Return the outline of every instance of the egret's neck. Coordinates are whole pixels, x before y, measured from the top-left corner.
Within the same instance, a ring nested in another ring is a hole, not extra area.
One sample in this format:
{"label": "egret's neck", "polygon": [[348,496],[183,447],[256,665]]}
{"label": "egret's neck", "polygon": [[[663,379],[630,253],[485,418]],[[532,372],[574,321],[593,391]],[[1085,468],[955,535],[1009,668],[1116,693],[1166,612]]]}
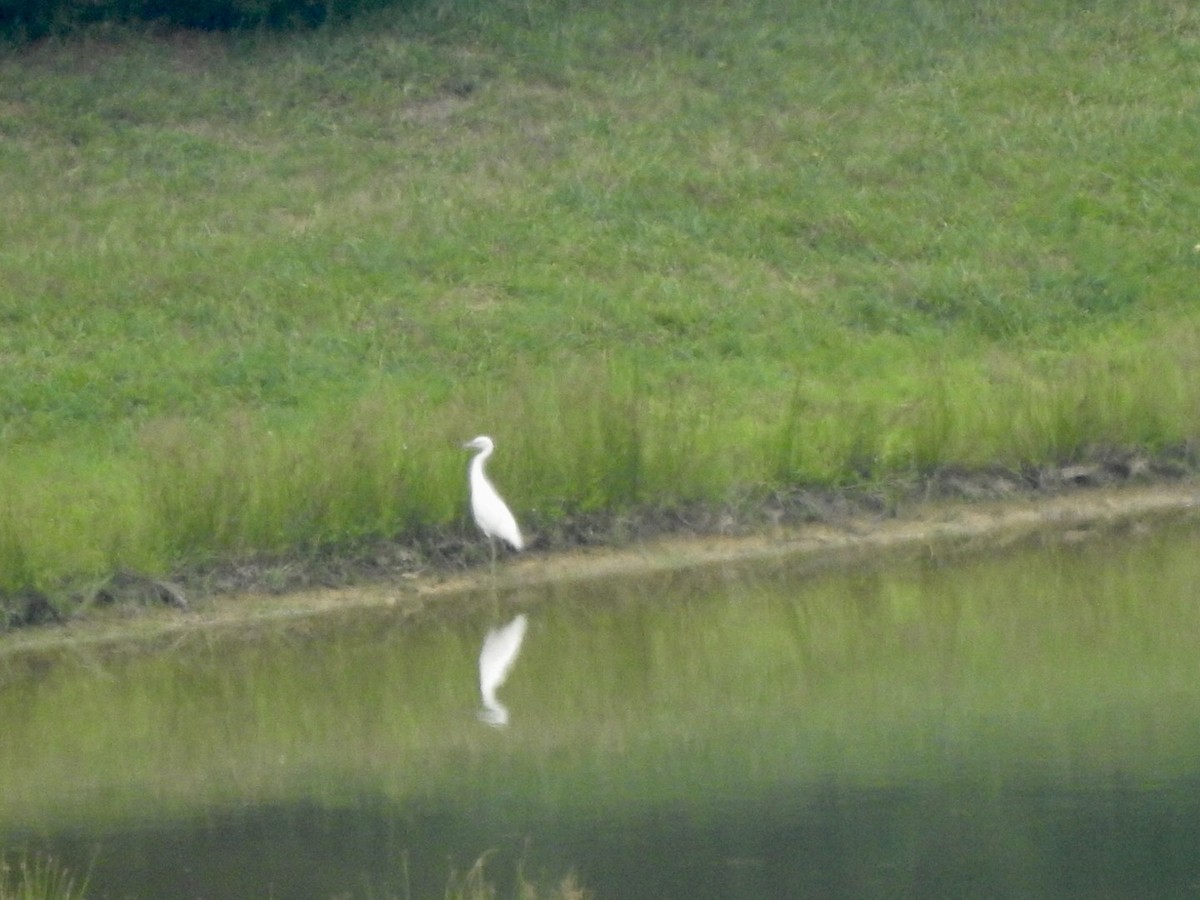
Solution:
{"label": "egret's neck", "polygon": [[472,459],[471,466],[472,475],[476,477],[483,477],[484,467],[485,462],[493,452],[493,447],[487,447],[483,449]]}

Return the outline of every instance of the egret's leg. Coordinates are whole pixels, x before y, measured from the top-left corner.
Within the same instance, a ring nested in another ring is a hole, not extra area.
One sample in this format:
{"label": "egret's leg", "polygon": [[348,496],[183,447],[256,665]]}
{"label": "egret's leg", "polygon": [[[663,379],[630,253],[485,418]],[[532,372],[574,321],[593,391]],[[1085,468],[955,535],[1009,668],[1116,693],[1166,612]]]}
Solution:
{"label": "egret's leg", "polygon": [[500,611],[496,575],[496,557],[497,555],[495,539],[489,534],[488,538],[491,551],[491,573],[490,582],[493,607],[493,614],[496,621],[499,622]]}

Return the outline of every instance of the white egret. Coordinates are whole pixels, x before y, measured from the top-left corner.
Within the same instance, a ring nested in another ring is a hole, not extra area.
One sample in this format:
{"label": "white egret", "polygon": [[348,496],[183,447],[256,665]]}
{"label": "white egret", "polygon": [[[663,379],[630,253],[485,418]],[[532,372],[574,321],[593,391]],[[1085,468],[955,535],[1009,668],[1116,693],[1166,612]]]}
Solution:
{"label": "white egret", "polygon": [[527,617],[523,614],[519,614],[505,626],[489,631],[484,640],[479,659],[480,692],[484,708],[478,712],[478,719],[496,727],[507,725],[509,717],[508,709],[496,698],[496,691],[504,682],[518,656],[527,629]]}
{"label": "white egret", "polygon": [[494,451],[494,443],[490,437],[479,436],[463,445],[464,449],[474,449],[479,451],[470,463],[469,480],[472,510],[476,524],[488,538],[492,554],[492,564],[494,569],[496,558],[495,539],[500,538],[516,550],[523,550],[524,541],[514,516],[484,473],[484,464]]}

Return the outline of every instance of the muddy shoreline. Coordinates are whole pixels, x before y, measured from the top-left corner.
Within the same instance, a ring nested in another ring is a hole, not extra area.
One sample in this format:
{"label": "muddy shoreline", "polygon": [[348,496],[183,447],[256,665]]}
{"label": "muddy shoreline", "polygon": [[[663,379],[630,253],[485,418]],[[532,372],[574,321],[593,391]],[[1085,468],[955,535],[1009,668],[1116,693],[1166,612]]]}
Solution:
{"label": "muddy shoreline", "polygon": [[348,611],[384,608],[404,617],[437,615],[453,597],[490,594],[489,586],[511,594],[523,587],[641,574],[688,567],[796,559],[834,565],[893,550],[972,550],[996,546],[1040,534],[1051,540],[1076,541],[1124,527],[1140,531],[1168,518],[1200,518],[1200,477],[1190,476],[1095,484],[1060,478],[1054,485],[1014,493],[1005,489],[990,497],[976,484],[972,491],[934,492],[889,504],[877,498],[827,495],[802,498],[812,517],[807,522],[761,510],[758,523],[737,522],[729,512],[694,511],[708,518],[697,527],[668,529],[660,522],[650,535],[634,530],[624,538],[610,526],[605,543],[542,536],[530,552],[503,560],[493,581],[488,567],[469,546],[439,565],[428,556],[406,550],[390,561],[370,560],[343,584],[277,584],[279,576],[268,570],[237,574],[242,586],[205,573],[203,584],[210,589],[182,607],[151,587],[162,583],[125,576],[127,590],[142,591],[141,602],[94,603],[67,621],[0,632],[0,660],[84,645],[141,644],[230,629],[258,632]]}

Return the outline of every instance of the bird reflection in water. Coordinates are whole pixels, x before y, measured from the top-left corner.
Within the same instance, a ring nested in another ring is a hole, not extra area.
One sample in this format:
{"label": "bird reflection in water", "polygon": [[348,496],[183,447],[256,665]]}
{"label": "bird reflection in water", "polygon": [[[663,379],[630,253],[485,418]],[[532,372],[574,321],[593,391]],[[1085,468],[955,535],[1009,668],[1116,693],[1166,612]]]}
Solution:
{"label": "bird reflection in water", "polygon": [[509,718],[508,709],[496,698],[496,692],[504,682],[512,668],[520,651],[528,623],[525,614],[519,614],[506,625],[490,630],[484,640],[479,659],[480,689],[483,707],[477,715],[480,720],[495,727],[507,725]]}

